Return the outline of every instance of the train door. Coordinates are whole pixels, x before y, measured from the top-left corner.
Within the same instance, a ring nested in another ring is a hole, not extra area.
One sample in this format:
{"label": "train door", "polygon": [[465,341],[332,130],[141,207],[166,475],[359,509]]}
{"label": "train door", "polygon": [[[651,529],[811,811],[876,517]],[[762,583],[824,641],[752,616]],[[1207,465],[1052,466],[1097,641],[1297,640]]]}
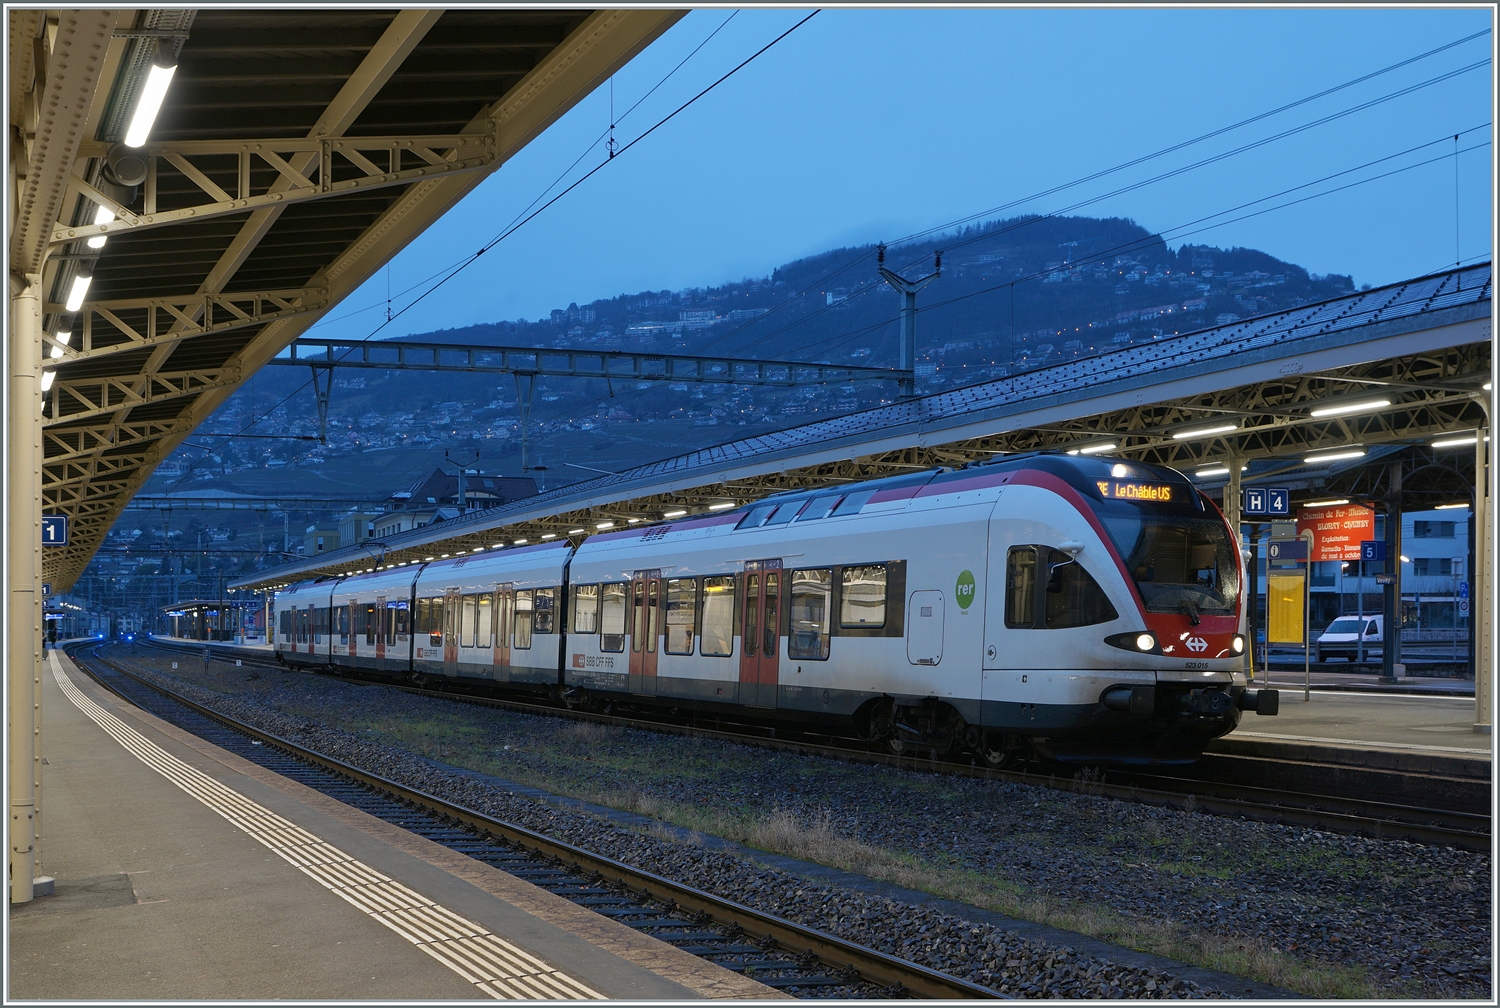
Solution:
{"label": "train door", "polygon": [[374,653],[376,660],[376,669],[383,669],[387,643],[387,637],[386,633],[389,617],[386,607],[386,599],[382,596],[378,596],[375,600],[373,614],[375,624],[373,628],[374,638]]}
{"label": "train door", "polygon": [[347,604],[347,614],[349,629],[347,654],[351,659],[358,655],[358,638],[360,631],[360,626],[358,618],[359,608],[356,602],[352,601]]}
{"label": "train door", "polygon": [[740,694],[742,703],[764,707],[776,707],[778,702],[781,592],[782,588],[782,562],[779,558],[746,562],[740,678]]}
{"label": "train door", "polygon": [[497,681],[506,682],[510,681],[511,649],[511,638],[514,609],[514,585],[510,583],[498,585],[495,592],[494,603],[494,631],[493,672]]}
{"label": "train door", "polygon": [[461,597],[458,589],[454,588],[446,591],[443,601],[442,621],[443,635],[443,670],[445,675],[457,677],[458,656],[459,616]]}
{"label": "train door", "polygon": [[912,591],[907,608],[907,650],[909,663],[916,665],[938,665],[942,658],[945,615],[943,592],[934,590]]}
{"label": "train door", "polygon": [[633,573],[631,582],[630,635],[629,683],[631,692],[651,696],[657,695],[657,662],[661,629],[662,587],[660,570],[641,570]]}

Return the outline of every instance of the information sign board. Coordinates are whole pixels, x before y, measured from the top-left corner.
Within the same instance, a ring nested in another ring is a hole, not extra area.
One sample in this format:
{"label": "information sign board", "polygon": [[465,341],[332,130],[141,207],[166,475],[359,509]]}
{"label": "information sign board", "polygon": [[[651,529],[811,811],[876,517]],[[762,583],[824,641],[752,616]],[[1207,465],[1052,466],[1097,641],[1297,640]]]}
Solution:
{"label": "information sign board", "polygon": [[1315,533],[1315,545],[1311,559],[1315,562],[1360,560],[1363,541],[1374,540],[1375,511],[1355,504],[1316,508],[1302,508],[1298,516],[1297,525],[1298,535],[1310,529]]}
{"label": "information sign board", "polygon": [[1247,487],[1243,490],[1242,513],[1246,515],[1260,515],[1278,517],[1290,516],[1290,493],[1288,488]]}
{"label": "information sign board", "polygon": [[1271,561],[1289,561],[1304,562],[1307,558],[1307,540],[1297,539],[1281,540],[1273,539],[1269,542],[1268,557]]}
{"label": "information sign board", "polygon": [[1359,559],[1363,561],[1384,561],[1387,557],[1385,540],[1367,540],[1360,543],[1361,550]]}

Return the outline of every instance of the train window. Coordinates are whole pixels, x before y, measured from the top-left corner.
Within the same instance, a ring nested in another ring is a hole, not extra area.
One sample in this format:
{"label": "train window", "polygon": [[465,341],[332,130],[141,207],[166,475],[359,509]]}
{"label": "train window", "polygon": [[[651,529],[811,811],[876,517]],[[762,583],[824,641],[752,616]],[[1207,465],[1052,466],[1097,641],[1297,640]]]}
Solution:
{"label": "train window", "polygon": [[530,649],[533,627],[533,592],[529,590],[520,590],[515,593],[515,612],[513,624],[513,646],[518,649]]}
{"label": "train window", "polygon": [[290,623],[291,612],[283,610],[278,616],[279,628],[283,637],[283,641],[287,643],[291,643],[291,621]]}
{"label": "train window", "polygon": [[601,585],[600,608],[600,651],[619,653],[624,651],[627,584],[622,583]]}
{"label": "train window", "polygon": [[759,639],[758,629],[759,593],[759,575],[755,573],[746,574],[745,607],[742,640],[745,656],[757,655]]}
{"label": "train window", "polygon": [[741,520],[735,528],[739,529],[755,528],[761,526],[776,508],[776,504],[763,504],[752,508]]}
{"label": "train window", "polygon": [[340,606],[334,610],[334,618],[336,622],[336,631],[340,638],[339,643],[346,646],[349,642],[349,635],[350,631],[348,607]]}
{"label": "train window", "polygon": [[693,654],[694,629],[697,601],[697,582],[695,578],[670,580],[666,581],[665,652],[672,654]]}
{"label": "train window", "polygon": [[396,603],[387,603],[382,614],[383,622],[383,631],[385,635],[385,642],[388,647],[395,645],[396,623]]}
{"label": "train window", "polygon": [[1117,612],[1092,575],[1070,554],[1046,546],[1034,547],[1013,547],[1009,553],[1007,573],[1006,622],[1007,627],[1060,629],[1109,622],[1117,618]]}
{"label": "train window", "polygon": [[476,647],[488,649],[493,646],[493,597],[491,593],[483,593],[478,598],[478,613]]}
{"label": "train window", "polygon": [[599,585],[577,585],[573,587],[572,612],[572,632],[582,634],[591,634],[599,632]]}
{"label": "train window", "polygon": [[535,590],[534,632],[540,634],[551,634],[556,632],[554,621],[555,615],[555,588],[540,588]]}
{"label": "train window", "polygon": [[394,603],[394,630],[398,641],[405,642],[410,634],[410,618],[411,614],[408,601]]}
{"label": "train window", "polygon": [[788,642],[788,658],[823,660],[830,656],[830,621],[832,569],[811,569],[791,571],[790,628]]}
{"label": "train window", "polygon": [[863,490],[851,493],[844,497],[834,510],[832,515],[837,516],[854,514],[858,513],[874,494],[875,490]]}
{"label": "train window", "polygon": [[365,635],[365,643],[372,645],[376,643],[377,622],[376,615],[376,607],[372,604],[365,604],[360,606],[363,623],[363,631]]}
{"label": "train window", "polygon": [[1005,621],[1007,628],[1030,628],[1036,626],[1036,550],[1032,547],[1011,547],[1008,555],[1007,570]]}
{"label": "train window", "polygon": [[733,621],[735,609],[735,578],[730,576],[704,578],[700,654],[707,656],[728,656],[732,654],[733,636]]}
{"label": "train window", "polygon": [[842,627],[855,628],[877,628],[885,626],[886,614],[887,569],[885,565],[844,566],[841,578],[841,593],[840,622]]}
{"label": "train window", "polygon": [[1075,558],[1059,550],[1049,549],[1048,554],[1048,576],[1042,604],[1044,625],[1049,628],[1064,628],[1091,625],[1115,620],[1118,614],[1097,582]]}
{"label": "train window", "polygon": [[835,494],[813,498],[796,519],[798,522],[824,518],[832,511],[841,499],[841,495]]}
{"label": "train window", "polygon": [[806,502],[803,499],[782,503],[770,517],[765,520],[764,524],[768,526],[784,524],[792,521],[802,509]]}
{"label": "train window", "polygon": [[462,603],[459,633],[459,642],[461,646],[472,647],[477,646],[477,625],[478,595],[462,595]]}

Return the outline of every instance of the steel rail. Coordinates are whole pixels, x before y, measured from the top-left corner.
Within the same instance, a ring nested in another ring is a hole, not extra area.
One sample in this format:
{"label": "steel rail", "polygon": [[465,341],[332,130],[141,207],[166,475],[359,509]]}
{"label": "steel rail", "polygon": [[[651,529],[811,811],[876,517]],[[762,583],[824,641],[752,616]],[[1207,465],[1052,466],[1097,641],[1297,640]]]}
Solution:
{"label": "steel rail", "polygon": [[[539,716],[547,716],[736,743],[845,761],[1046,787],[1067,792],[1092,794],[1157,806],[1190,809],[1269,822],[1480,851],[1492,849],[1490,816],[1349,798],[1327,794],[1294,792],[1132,771],[1134,775],[1155,781],[1157,787],[1058,778],[1054,775],[991,768],[917,756],[881,753],[841,746],[756,735],[570,709],[566,707],[407,685],[330,670],[329,674],[354,684],[383,686],[405,692]],[[195,651],[191,646],[150,641],[137,642],[170,650]],[[255,657],[267,667],[288,668],[280,662]]]}
{"label": "steel rail", "polygon": [[[889,987],[898,984],[908,993],[931,999],[1014,999],[1010,995],[862,946],[830,934],[676,882],[656,874],[595,853],[516,824],[499,819],[360,768],[235,719],[144,678],[99,654],[95,643],[90,658],[193,711],[307,761],[479,831],[487,833],[570,866],[617,881],[633,891],[695,913],[705,914],[721,925],[740,928],[749,934],[769,936],[788,949],[809,952],[834,966],[851,968],[868,980]],[[72,646],[70,655],[92,646],[87,642]],[[107,690],[110,684],[94,677]]]}

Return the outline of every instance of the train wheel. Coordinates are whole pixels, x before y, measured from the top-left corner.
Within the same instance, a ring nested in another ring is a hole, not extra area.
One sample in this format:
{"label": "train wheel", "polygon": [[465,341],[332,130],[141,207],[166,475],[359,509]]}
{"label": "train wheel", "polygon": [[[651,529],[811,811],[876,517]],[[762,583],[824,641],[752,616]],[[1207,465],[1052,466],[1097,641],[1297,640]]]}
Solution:
{"label": "train wheel", "polygon": [[905,741],[897,735],[891,735],[882,740],[882,747],[887,753],[899,756],[905,753],[907,748]]}

